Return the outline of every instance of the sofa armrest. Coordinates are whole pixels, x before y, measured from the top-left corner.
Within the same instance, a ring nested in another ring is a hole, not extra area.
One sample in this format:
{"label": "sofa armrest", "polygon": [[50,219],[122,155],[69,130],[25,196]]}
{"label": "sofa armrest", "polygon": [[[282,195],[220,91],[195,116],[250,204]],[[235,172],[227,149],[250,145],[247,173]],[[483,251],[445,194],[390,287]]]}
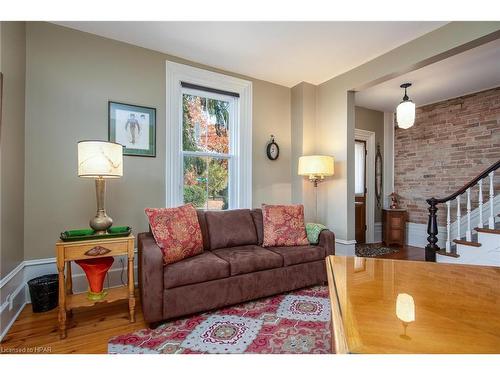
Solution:
{"label": "sofa armrest", "polygon": [[164,270],[162,252],[156,243],[152,234],[147,232],[138,234],[139,273],[139,284],[142,308],[145,321],[151,323],[160,321],[163,317],[163,292],[164,288],[163,281],[163,274]]}
{"label": "sofa armrest", "polygon": [[320,232],[319,240],[319,244],[318,245],[324,248],[327,256],[331,255],[335,255],[335,236],[333,232],[329,230],[324,230]]}

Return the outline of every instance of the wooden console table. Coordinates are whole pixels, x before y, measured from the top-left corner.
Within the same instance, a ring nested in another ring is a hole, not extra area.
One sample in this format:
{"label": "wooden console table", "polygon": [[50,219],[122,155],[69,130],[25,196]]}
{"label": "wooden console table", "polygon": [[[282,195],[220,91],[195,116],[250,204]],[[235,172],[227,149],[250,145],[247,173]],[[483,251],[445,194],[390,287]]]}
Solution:
{"label": "wooden console table", "polygon": [[[135,322],[134,272],[134,235],[129,235],[128,237],[124,237],[96,240],[67,242],[59,241],[56,244],[57,265],[59,277],[59,314],[58,314],[60,338],[66,338],[66,319],[68,311],[71,314],[73,308],[93,306],[97,303],[106,302],[111,302],[123,299],[128,299],[130,319],[130,322]],[[109,289],[106,297],[98,301],[92,301],[87,298],[87,293],[73,294],[72,289],[71,261],[96,258],[100,257],[119,256],[121,255],[127,255],[128,261],[128,285]]]}

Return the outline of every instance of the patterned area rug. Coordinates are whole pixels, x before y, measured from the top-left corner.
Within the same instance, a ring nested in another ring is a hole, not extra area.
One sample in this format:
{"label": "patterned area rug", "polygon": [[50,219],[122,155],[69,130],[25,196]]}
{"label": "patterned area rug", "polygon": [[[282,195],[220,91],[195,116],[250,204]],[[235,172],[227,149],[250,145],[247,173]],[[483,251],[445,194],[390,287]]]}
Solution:
{"label": "patterned area rug", "polygon": [[298,354],[302,353],[321,354],[331,353],[330,310],[328,290],[326,286],[319,286],[241,304],[219,310],[165,323],[154,330],[144,329],[133,333],[110,338],[108,345],[108,353],[117,354],[155,353],[160,354],[189,353],[209,353],[214,354],[249,353]]}
{"label": "patterned area rug", "polygon": [[387,247],[381,244],[355,244],[355,255],[361,257],[373,257],[399,252],[400,249]]}

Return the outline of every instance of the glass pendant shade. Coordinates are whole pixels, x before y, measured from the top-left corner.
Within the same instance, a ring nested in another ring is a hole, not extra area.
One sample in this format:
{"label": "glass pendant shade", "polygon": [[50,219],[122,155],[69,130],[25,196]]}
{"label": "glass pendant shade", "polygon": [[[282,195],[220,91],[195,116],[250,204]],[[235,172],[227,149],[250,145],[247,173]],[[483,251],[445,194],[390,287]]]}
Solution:
{"label": "glass pendant shade", "polygon": [[415,119],[415,104],[410,100],[403,100],[397,107],[397,123],[399,128],[407,129],[414,125]]}

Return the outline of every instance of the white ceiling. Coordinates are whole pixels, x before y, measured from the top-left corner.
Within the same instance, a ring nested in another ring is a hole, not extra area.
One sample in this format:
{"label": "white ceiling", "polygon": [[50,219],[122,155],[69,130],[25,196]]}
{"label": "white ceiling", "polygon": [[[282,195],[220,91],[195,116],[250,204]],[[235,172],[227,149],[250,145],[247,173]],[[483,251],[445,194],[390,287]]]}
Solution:
{"label": "white ceiling", "polygon": [[405,82],[410,82],[414,85],[408,89],[409,98],[414,101],[417,107],[468,94],[500,86],[500,39],[499,39],[441,61],[390,80],[378,85],[356,93],[355,98],[356,105],[372,109],[393,112],[405,93],[399,86]]}
{"label": "white ceiling", "polygon": [[291,87],[303,81],[318,84],[358,66],[403,44],[444,25],[447,22],[252,22],[109,22],[56,22],[61,25],[151,49],[225,70]]}

